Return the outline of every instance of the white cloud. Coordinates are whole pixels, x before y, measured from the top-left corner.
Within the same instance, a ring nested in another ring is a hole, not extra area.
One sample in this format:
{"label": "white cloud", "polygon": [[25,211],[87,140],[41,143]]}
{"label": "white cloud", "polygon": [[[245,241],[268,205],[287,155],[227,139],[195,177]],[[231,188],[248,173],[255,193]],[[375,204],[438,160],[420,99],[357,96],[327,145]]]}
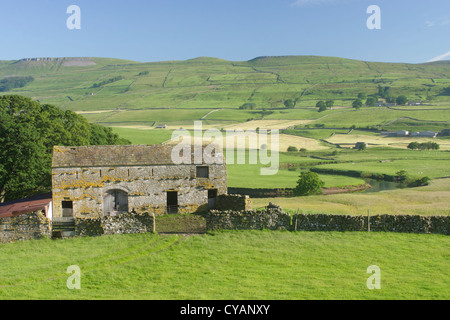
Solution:
{"label": "white cloud", "polygon": [[448,57],[450,57],[450,51],[446,52],[448,53],[443,54],[432,59],[426,62],[433,62],[443,60]]}
{"label": "white cloud", "polygon": [[427,27],[444,26],[450,25],[450,16],[448,15],[444,16],[442,16],[438,18],[436,18],[432,20],[426,20],[425,22]]}

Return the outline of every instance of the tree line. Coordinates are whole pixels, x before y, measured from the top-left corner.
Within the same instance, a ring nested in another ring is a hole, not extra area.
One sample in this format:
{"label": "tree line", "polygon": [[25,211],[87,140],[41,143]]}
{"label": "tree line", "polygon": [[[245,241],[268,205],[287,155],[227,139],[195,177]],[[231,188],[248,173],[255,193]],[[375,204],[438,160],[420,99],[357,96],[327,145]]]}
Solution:
{"label": "tree line", "polygon": [[439,150],[440,148],[439,144],[438,144],[434,142],[427,142],[423,143],[415,142],[411,142],[407,147],[408,149],[417,150]]}
{"label": "tree line", "polygon": [[94,83],[92,87],[93,88],[97,88],[105,85],[108,84],[119,81],[124,79],[124,77],[122,76],[118,76],[111,78],[104,81],[98,83]]}
{"label": "tree line", "polygon": [[1,80],[0,81],[0,92],[6,92],[16,88],[20,88],[25,86],[29,83],[35,80],[32,76],[21,77],[19,76],[15,76],[13,77],[6,77]]}
{"label": "tree line", "polygon": [[52,105],[41,104],[26,97],[15,95],[0,96],[0,202],[15,200],[41,193],[51,191],[51,166],[53,146],[115,145],[132,143],[128,140],[121,138],[109,128],[90,123],[83,117],[70,110],[64,111]]}

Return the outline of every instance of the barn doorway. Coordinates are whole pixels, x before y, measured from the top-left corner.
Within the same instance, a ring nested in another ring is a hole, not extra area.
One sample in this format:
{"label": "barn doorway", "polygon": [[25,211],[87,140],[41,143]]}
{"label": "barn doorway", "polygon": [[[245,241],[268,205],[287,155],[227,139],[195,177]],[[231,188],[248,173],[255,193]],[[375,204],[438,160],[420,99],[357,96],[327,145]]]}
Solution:
{"label": "barn doorway", "polygon": [[122,213],[128,213],[128,193],[122,190],[114,189],[116,190],[110,190],[104,194],[103,200],[104,208],[104,216],[116,216]]}
{"label": "barn doorway", "polygon": [[70,218],[73,217],[73,201],[62,201],[62,217],[66,218]]}
{"label": "barn doorway", "polygon": [[178,212],[178,192],[176,191],[168,191],[167,194],[167,213],[172,214],[177,214]]}
{"label": "barn doorway", "polygon": [[211,189],[209,190],[208,191],[208,209],[213,209],[215,208],[217,204],[217,200],[218,190],[216,189]]}

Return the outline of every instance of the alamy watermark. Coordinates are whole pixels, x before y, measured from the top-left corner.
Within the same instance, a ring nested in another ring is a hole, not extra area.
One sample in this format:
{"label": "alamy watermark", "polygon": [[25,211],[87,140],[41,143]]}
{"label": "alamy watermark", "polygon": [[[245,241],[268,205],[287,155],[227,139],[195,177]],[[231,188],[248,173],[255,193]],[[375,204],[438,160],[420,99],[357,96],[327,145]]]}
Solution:
{"label": "alamy watermark", "polygon": [[367,283],[366,284],[368,289],[370,290],[377,289],[381,289],[381,271],[379,267],[375,265],[372,265],[367,268],[367,273],[372,275],[367,279]]}
{"label": "alamy watermark", "polygon": [[66,19],[66,25],[69,30],[80,30],[81,28],[81,10],[79,6],[75,5],[71,5],[67,8],[66,13],[71,15]]}
{"label": "alamy watermark", "polygon": [[67,288],[70,290],[75,290],[73,289],[80,290],[81,288],[81,271],[80,267],[76,265],[73,265],[68,267],[66,273],[71,274],[68,278],[66,282]]}
{"label": "alamy watermark", "polygon": [[381,10],[379,6],[375,5],[372,5],[367,8],[367,14],[371,14],[367,20],[366,25],[369,30],[374,30],[374,29],[378,30],[381,29]]}
{"label": "alamy watermark", "polygon": [[[255,129],[244,130],[242,129],[229,129],[222,131],[215,128],[208,129],[204,131],[201,121],[195,121],[193,135],[187,129],[179,129],[174,131],[172,135],[172,142],[178,142],[172,150],[171,159],[174,164],[222,164],[225,157],[226,164],[260,164],[265,166],[260,169],[260,175],[274,175],[278,173],[279,165],[279,130]],[[221,154],[225,148],[226,154]]]}

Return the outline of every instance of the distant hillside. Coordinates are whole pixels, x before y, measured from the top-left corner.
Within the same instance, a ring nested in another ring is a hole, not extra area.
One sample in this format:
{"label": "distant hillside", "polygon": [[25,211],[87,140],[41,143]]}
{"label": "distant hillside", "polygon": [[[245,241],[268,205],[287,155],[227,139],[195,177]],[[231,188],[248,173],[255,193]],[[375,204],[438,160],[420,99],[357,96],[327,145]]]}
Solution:
{"label": "distant hillside", "polygon": [[42,102],[77,111],[91,111],[125,109],[237,109],[245,103],[253,103],[257,109],[285,108],[283,102],[288,99],[296,100],[296,108],[314,107],[318,100],[331,99],[336,100],[336,105],[349,106],[359,93],[372,94],[378,92],[379,87],[389,87],[389,92],[394,96],[405,95],[411,100],[425,100],[430,97],[436,101],[445,101],[449,98],[441,94],[445,88],[450,86],[450,61],[443,61],[421,64],[367,62],[333,57],[307,56],[288,56],[272,57],[266,56],[238,62],[208,57],[201,57],[184,61],[168,61],[144,63],[110,58],[36,58],[11,61],[0,61],[0,80],[7,77],[32,76],[35,81],[27,83],[24,87],[12,89],[2,94],[21,94]]}

